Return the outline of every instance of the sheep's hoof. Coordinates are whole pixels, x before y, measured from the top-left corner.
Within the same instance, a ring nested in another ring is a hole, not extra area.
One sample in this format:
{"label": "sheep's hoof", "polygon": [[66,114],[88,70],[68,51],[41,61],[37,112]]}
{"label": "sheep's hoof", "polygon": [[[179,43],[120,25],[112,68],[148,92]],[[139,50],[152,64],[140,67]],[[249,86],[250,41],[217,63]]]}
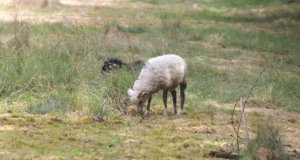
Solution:
{"label": "sheep's hoof", "polygon": [[183,114],[184,112],[184,111],[180,109],[177,111],[177,115]]}
{"label": "sheep's hoof", "polygon": [[149,116],[150,115],[150,111],[148,110],[146,110],[144,114],[145,116]]}
{"label": "sheep's hoof", "polygon": [[173,110],[172,114],[173,112],[173,114],[177,114],[177,110]]}
{"label": "sheep's hoof", "polygon": [[167,109],[164,109],[163,114],[163,115],[167,116],[168,114],[168,113]]}
{"label": "sheep's hoof", "polygon": [[143,112],[137,112],[136,111],[137,115],[142,116],[143,116]]}

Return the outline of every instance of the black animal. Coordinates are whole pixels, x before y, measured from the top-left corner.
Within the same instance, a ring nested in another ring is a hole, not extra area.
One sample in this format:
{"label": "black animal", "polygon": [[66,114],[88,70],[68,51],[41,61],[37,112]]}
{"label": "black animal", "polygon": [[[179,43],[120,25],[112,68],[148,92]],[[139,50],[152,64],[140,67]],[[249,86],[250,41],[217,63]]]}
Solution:
{"label": "black animal", "polygon": [[122,60],[115,58],[111,58],[105,61],[104,62],[103,66],[102,67],[102,71],[104,72],[108,72],[113,69],[116,68],[122,68],[122,65],[126,64],[122,62]]}
{"label": "black animal", "polygon": [[105,60],[103,65],[102,66],[102,71],[103,73],[107,73],[112,70],[120,68],[122,68],[122,66],[126,66],[130,69],[132,70],[133,69],[141,69],[144,65],[144,61],[138,60],[128,64],[124,63],[121,59],[114,58],[110,58],[106,60]]}

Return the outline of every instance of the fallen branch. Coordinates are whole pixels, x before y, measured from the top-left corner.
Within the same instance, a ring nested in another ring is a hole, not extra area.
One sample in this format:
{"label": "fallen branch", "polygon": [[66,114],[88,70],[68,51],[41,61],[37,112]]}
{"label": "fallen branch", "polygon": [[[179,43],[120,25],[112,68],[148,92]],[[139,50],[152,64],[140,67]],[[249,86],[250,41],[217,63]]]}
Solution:
{"label": "fallen branch", "polygon": [[210,156],[218,158],[231,159],[236,159],[240,158],[240,155],[238,153],[234,152],[217,151],[216,151],[211,151],[209,154]]}

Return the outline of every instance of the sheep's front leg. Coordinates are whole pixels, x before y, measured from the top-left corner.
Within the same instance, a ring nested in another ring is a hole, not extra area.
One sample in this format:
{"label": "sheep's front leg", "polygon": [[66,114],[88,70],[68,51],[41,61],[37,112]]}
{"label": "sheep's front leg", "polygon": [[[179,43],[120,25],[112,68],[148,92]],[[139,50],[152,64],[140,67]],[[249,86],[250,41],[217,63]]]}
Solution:
{"label": "sheep's front leg", "polygon": [[163,91],[163,100],[164,106],[164,110],[163,114],[166,115],[168,114],[167,109],[167,95],[168,91],[166,90],[167,91]]}
{"label": "sheep's front leg", "polygon": [[176,96],[176,90],[171,90],[173,91],[170,91],[172,95],[173,103],[173,113],[176,114],[177,112],[176,105],[177,101]]}
{"label": "sheep's front leg", "polygon": [[148,99],[147,108],[145,112],[146,117],[150,112],[150,106],[152,98],[152,97],[151,95]]}
{"label": "sheep's front leg", "polygon": [[178,112],[176,113],[179,114],[183,113],[183,108],[185,100],[185,90],[187,86],[187,84],[185,83],[181,83],[180,86],[180,100],[181,98],[180,103],[180,108]]}

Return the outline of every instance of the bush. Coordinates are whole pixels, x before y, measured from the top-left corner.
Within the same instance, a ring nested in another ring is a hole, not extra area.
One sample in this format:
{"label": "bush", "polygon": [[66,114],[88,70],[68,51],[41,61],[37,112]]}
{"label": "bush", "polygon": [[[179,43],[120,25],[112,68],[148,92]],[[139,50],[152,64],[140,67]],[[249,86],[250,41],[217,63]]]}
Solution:
{"label": "bush", "polygon": [[258,125],[256,137],[249,142],[246,147],[244,151],[244,159],[259,160],[263,160],[267,159],[274,160],[282,160],[287,159],[286,155],[284,153],[284,146],[279,133],[279,129],[276,127],[271,123],[265,122],[265,123]]}

